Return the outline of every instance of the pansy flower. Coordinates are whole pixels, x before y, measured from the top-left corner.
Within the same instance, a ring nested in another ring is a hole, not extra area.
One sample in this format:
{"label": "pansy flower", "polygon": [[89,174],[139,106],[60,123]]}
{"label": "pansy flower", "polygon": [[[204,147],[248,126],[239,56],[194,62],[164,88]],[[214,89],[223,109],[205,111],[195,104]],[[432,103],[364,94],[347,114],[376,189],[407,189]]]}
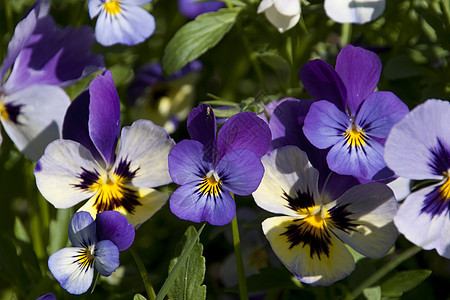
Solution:
{"label": "pansy flower", "polygon": [[450,258],[450,132],[449,128],[450,112],[450,102],[433,99],[429,100],[413,109],[407,116],[393,127],[386,142],[385,160],[388,166],[394,171],[396,175],[415,180],[424,180],[429,179],[437,181],[422,189],[415,191],[408,196],[400,207],[399,211],[394,220],[395,224],[401,233],[409,240],[425,249],[435,249],[443,257]]}
{"label": "pansy flower", "polygon": [[255,191],[259,184],[264,172],[260,157],[266,153],[270,144],[270,130],[265,122],[250,112],[239,113],[227,120],[219,132],[216,140],[216,119],[211,107],[203,104],[192,110],[188,117],[187,128],[192,140],[183,140],[174,147],[169,155],[169,169],[170,175],[175,183],[181,185],[170,197],[170,210],[179,218],[196,222],[206,221],[213,225],[225,225],[232,221],[236,213],[236,206],[233,198],[229,192],[240,195],[248,195]]}
{"label": "pansy flower", "polygon": [[336,22],[341,23],[347,23],[364,24],[368,22],[372,21],[376,19],[384,12],[386,4],[386,0],[324,0],[324,8],[327,16]]}
{"label": "pansy flower", "polygon": [[110,70],[94,79],[89,86],[89,90],[83,93],[73,101],[67,112],[63,127],[63,139],[50,143],[35,168],[36,183],[43,196],[57,208],[71,207],[84,200],[89,199],[80,209],[91,213],[93,217],[99,212],[107,210],[116,210],[127,216],[133,226],[139,225],[150,217],[167,201],[168,195],[152,188],[172,182],[168,170],[167,156],[174,143],[165,130],[147,120],[138,120],[128,127],[122,129],[117,154],[116,149],[119,138],[120,126],[120,110],[118,96]]}
{"label": "pansy flower", "polygon": [[310,142],[319,149],[329,149],[326,160],[330,169],[339,174],[356,176],[362,181],[378,180],[392,176],[392,172],[388,170],[383,158],[385,141],[392,126],[404,117],[408,112],[408,107],[396,96],[390,92],[380,91],[374,92],[381,72],[381,62],[377,55],[364,49],[348,45],[342,49],[337,58],[335,70],[322,60],[313,60],[306,64],[299,72],[303,83],[308,92],[318,101],[312,104],[304,121],[303,132]]}
{"label": "pansy flower", "polygon": [[[283,263],[300,281],[314,285],[329,285],[349,275],[354,269],[355,263],[352,255],[345,244],[367,257],[382,257],[390,250],[396,239],[398,233],[392,221],[397,211],[397,203],[391,190],[384,184],[375,182],[357,185],[346,191],[336,198],[329,191],[330,187],[318,188],[319,173],[309,162],[306,153],[293,145],[276,149],[261,158],[265,173],[260,185],[253,195],[258,206],[270,212],[283,215],[269,218],[262,222],[263,231],[275,253]],[[333,188],[340,188],[335,184]]]}
{"label": "pansy flower", "polygon": [[134,81],[129,85],[129,100],[132,105],[132,114],[138,118],[149,118],[157,125],[162,126],[170,134],[174,132],[180,123],[186,119],[194,104],[195,96],[195,86],[198,80],[202,66],[200,61],[194,60],[168,77],[163,76],[162,68],[160,63],[153,63],[145,65],[137,71]]}
{"label": "pansy flower", "polygon": [[301,11],[300,0],[262,0],[258,7],[257,13],[264,13],[268,21],[281,33],[283,33],[288,30],[295,26],[298,22],[300,18]]}
{"label": "pansy flower", "polygon": [[225,7],[225,3],[222,1],[210,1],[188,0],[178,0],[178,8],[181,14],[190,19],[195,19],[199,15],[204,13],[217,11],[221,8]]}
{"label": "pansy flower", "polygon": [[63,288],[72,294],[82,294],[88,290],[93,280],[94,273],[94,269],[103,276],[108,276],[117,269],[120,264],[119,257],[119,251],[123,251],[130,247],[134,240],[135,234],[134,229],[120,213],[113,211],[106,211],[98,214],[95,221],[88,212],[77,212],[72,218],[69,225],[69,238],[74,247],[70,247],[64,248],[54,253],[49,257],[48,264],[50,271]]}
{"label": "pansy flower", "polygon": [[[47,144],[51,141],[60,137],[61,126],[65,112],[71,101],[61,87],[66,87],[81,78],[103,67],[103,61],[101,57],[90,52],[90,48],[94,41],[93,31],[86,26],[75,29],[70,27],[60,29],[48,13],[49,7],[49,1],[43,0],[37,2],[21,22],[17,24],[13,37],[8,46],[7,54],[0,68],[0,120],[5,130],[19,150],[32,160],[37,160],[42,154]],[[9,77],[5,76],[10,68]]]}
{"label": "pansy flower", "polygon": [[99,15],[95,29],[95,35],[98,42],[105,46],[110,46],[118,43],[128,45],[135,45],[144,41],[153,34],[155,27],[155,22],[154,17],[139,6],[151,2],[151,0],[89,0],[88,4],[89,14],[91,19]]}

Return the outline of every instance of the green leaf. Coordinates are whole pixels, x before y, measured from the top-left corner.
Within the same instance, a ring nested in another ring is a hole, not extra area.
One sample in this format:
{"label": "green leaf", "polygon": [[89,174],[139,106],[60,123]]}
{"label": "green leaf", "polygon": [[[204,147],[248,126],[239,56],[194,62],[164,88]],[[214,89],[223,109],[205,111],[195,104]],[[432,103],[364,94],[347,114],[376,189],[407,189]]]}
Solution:
{"label": "green leaf", "polygon": [[147,300],[143,295],[139,294],[135,294],[133,298],[133,300]]}
{"label": "green leaf", "polygon": [[187,23],[178,30],[166,46],[162,62],[163,70],[166,75],[170,75],[181,68],[189,62],[199,57],[209,49],[215,46],[233,26],[239,13],[243,9],[239,7],[233,8],[224,8],[216,12],[212,12],[199,15],[195,20]]}
{"label": "green leaf", "polygon": [[261,53],[255,53],[255,56],[259,59],[266,65],[274,71],[277,76],[278,79],[282,82],[286,82],[289,80],[290,76],[290,66],[286,59],[275,53],[265,52]]}
{"label": "green leaf", "polygon": [[30,244],[30,238],[28,233],[23,223],[20,218],[16,216],[15,219],[14,230],[14,234],[15,236],[18,240],[28,244]]}
{"label": "green leaf", "polygon": [[[176,280],[183,276],[189,276],[192,274],[185,274],[186,266],[185,262],[188,260],[195,245],[199,244],[198,240],[200,235],[206,224],[204,223],[194,237],[190,239],[190,242],[184,246],[183,250],[169,274],[166,280],[157,295],[155,300],[163,300],[164,298],[172,287]],[[188,240],[187,235],[189,230],[189,227],[186,233],[184,239],[186,241]],[[203,275],[205,269],[203,261]],[[197,288],[202,289],[202,287],[199,287],[197,283]],[[205,291],[205,297],[206,295],[206,287],[204,287]],[[180,298],[183,299],[191,299],[189,298]],[[203,282],[203,276],[202,279]]]}
{"label": "green leaf", "polygon": [[380,286],[374,286],[376,287],[372,287],[364,289],[363,292],[364,297],[368,300],[380,300],[381,298],[381,290]]}
{"label": "green leaf", "polygon": [[4,235],[0,235],[0,275],[2,278],[23,291],[27,288],[28,284],[30,281],[24,268],[22,259],[17,255],[16,249],[11,239]]}
{"label": "green leaf", "polygon": [[69,208],[67,209],[58,209],[56,212],[56,220],[50,220],[49,233],[50,238],[49,241],[49,245],[47,246],[47,250],[48,256],[55,252],[63,248],[67,245],[68,241],[68,228],[70,220],[73,214],[73,208]]}
{"label": "green leaf", "polygon": [[[205,269],[205,259],[202,255],[203,250],[203,246],[199,243],[198,239],[195,239],[195,243],[190,254],[184,263],[183,263],[171,289],[167,292],[170,299],[184,300],[195,299],[206,299],[206,286],[202,284],[204,279]],[[186,248],[188,242],[194,238],[197,232],[193,226],[189,226],[185,233],[183,240],[178,245],[178,249],[177,253],[179,256],[184,248]],[[171,260],[169,267],[169,272],[174,268],[179,258],[176,257]]]}
{"label": "green leaf", "polygon": [[424,270],[420,269],[418,270],[402,271],[393,276],[381,284],[382,295],[389,297],[400,297],[403,293],[408,291],[419,285],[421,283],[431,274],[431,270]]}

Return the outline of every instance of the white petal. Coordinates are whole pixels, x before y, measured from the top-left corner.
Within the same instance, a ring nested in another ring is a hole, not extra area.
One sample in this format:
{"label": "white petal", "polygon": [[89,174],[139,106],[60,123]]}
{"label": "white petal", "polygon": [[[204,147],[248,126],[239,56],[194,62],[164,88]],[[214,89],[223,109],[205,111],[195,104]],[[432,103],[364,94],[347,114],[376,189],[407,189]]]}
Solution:
{"label": "white petal", "polygon": [[79,263],[75,260],[80,256],[80,252],[84,250],[84,248],[73,247],[71,248],[64,248],[52,254],[49,258],[48,265],[50,270],[55,278],[61,285],[65,289],[72,294],[81,294],[87,291],[92,283],[94,271],[94,267],[81,268]]}
{"label": "white petal", "polygon": [[20,106],[20,112],[17,119],[18,124],[10,120],[2,120],[5,130],[19,150],[33,160],[39,159],[48,143],[60,137],[61,127],[64,115],[70,103],[70,99],[64,91],[60,87],[45,85],[34,85],[9,95],[4,98],[4,103]]}
{"label": "white petal", "polygon": [[264,233],[269,241],[274,252],[288,269],[296,275],[299,280],[312,285],[329,285],[349,275],[354,269],[355,265],[353,257],[349,251],[342,242],[338,240],[335,236],[331,235],[331,243],[329,246],[329,256],[321,255],[320,260],[317,255],[310,256],[310,246],[301,243],[290,249],[291,244],[288,240],[287,236],[283,234],[288,226],[293,222],[294,218],[290,217],[274,217],[265,220],[262,224]]}
{"label": "white petal", "polygon": [[115,165],[116,167],[122,160],[130,163],[130,170],[138,170],[135,177],[132,180],[132,185],[139,187],[157,187],[172,182],[168,170],[168,155],[175,143],[170,137],[164,129],[147,120],[138,120],[129,127],[124,127],[122,130],[121,139]]}
{"label": "white petal", "polygon": [[300,15],[300,1],[298,0],[273,0],[274,5],[280,14],[288,16],[295,16]]}
{"label": "white petal", "polygon": [[267,10],[269,8],[274,5],[273,0],[262,0],[259,5],[258,8],[257,12],[258,14],[263,12]]}
{"label": "white petal", "polygon": [[326,14],[328,15],[328,17],[339,23],[350,23],[363,24],[371,21],[376,19],[384,12],[385,8],[385,0],[325,0],[324,6]]}
{"label": "white petal", "polygon": [[282,33],[290,29],[295,26],[298,22],[300,18],[300,11],[298,14],[294,15],[285,15],[280,13],[275,6],[270,7],[264,11],[266,17],[271,24],[276,27],[279,32]]}
{"label": "white petal", "polygon": [[400,177],[387,184],[391,189],[394,192],[395,198],[399,201],[404,199],[410,194],[411,190],[411,180],[406,178]]}
{"label": "white petal", "polygon": [[317,185],[319,173],[310,163],[305,152],[301,151],[298,147],[292,146],[287,146],[275,150],[265,155],[261,159],[265,169],[264,176],[258,188],[252,195],[257,205],[266,210],[275,213],[294,216],[298,216],[298,214],[290,208],[285,196],[285,193],[291,197],[297,197],[297,191],[304,193],[308,193],[314,197],[318,195],[318,189]]}
{"label": "white petal", "polygon": [[82,182],[79,176],[83,173],[83,169],[92,172],[101,174],[103,171],[91,154],[85,147],[76,142],[68,140],[58,140],[49,144],[44,154],[38,162],[35,169],[36,184],[39,190],[44,197],[57,208],[68,208],[92,196],[96,192],[76,187]]}

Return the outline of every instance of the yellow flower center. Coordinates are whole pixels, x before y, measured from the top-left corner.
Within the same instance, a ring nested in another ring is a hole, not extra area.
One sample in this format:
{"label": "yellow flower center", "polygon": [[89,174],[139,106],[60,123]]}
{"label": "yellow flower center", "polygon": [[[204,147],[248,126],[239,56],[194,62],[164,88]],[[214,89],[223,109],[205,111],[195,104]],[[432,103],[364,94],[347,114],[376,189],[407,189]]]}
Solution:
{"label": "yellow flower center", "polygon": [[95,256],[94,253],[94,246],[92,245],[88,247],[90,248],[85,248],[80,251],[76,261],[80,266],[82,269],[86,269],[93,266]]}
{"label": "yellow flower center", "polygon": [[449,172],[443,172],[443,174],[446,179],[446,180],[442,186],[440,187],[440,191],[441,197],[445,200],[449,200],[450,198],[450,176]]}
{"label": "yellow flower center", "polygon": [[346,130],[343,134],[345,138],[348,145],[352,147],[361,147],[365,145],[367,139],[367,135],[365,134],[364,130],[358,127],[352,122],[352,126]]}
{"label": "yellow flower center", "polygon": [[120,4],[118,0],[112,0],[114,1],[110,1],[103,4],[103,6],[107,13],[114,15],[120,12],[121,11]]}
{"label": "yellow flower center", "polygon": [[213,196],[217,196],[221,191],[221,186],[222,182],[216,172],[212,171],[210,171],[203,179],[200,184],[199,186],[199,190],[204,194],[210,195]]}
{"label": "yellow flower center", "polygon": [[9,120],[9,115],[5,106],[2,100],[0,103],[0,115],[1,119],[6,120],[6,121]]}

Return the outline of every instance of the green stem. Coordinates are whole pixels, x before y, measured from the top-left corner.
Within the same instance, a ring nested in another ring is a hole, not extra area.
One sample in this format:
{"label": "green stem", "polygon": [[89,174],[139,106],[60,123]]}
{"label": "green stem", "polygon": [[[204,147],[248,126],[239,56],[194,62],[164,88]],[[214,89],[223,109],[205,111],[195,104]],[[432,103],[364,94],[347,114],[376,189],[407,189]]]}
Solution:
{"label": "green stem", "polygon": [[235,216],[231,223],[232,229],[234,248],[238,277],[239,285],[240,299],[243,300],[248,300],[248,294],[247,289],[246,278],[243,263],[241,247],[240,242],[238,224],[237,220],[237,216]]}
{"label": "green stem", "polygon": [[416,254],[422,250],[422,248],[417,246],[412,247],[407,249],[403,252],[399,254],[392,260],[386,264],[376,272],[361,283],[357,288],[352,291],[352,293],[345,298],[347,300],[354,299],[358,297],[363,291],[365,289],[373,285],[403,262]]}
{"label": "green stem", "polygon": [[129,249],[133,257],[140,272],[141,277],[148,296],[150,300],[154,300],[156,298],[156,294],[153,287],[150,282],[149,277],[148,279],[148,274],[142,261],[140,257],[132,245]]}
{"label": "green stem", "polygon": [[352,24],[350,23],[343,23],[341,29],[341,47],[343,47],[350,43],[352,32]]}

